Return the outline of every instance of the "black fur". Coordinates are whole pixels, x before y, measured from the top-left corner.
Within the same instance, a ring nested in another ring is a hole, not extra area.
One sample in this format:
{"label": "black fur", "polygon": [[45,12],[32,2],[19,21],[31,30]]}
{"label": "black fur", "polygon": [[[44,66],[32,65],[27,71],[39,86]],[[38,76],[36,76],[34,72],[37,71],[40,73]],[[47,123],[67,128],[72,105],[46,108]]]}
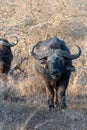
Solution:
{"label": "black fur", "polygon": [[6,75],[9,71],[11,66],[11,61],[12,63],[13,57],[12,52],[10,47],[4,45],[0,45],[0,63],[1,61],[0,68],[0,73],[5,73]]}
{"label": "black fur", "polygon": [[[67,58],[62,57],[54,53],[54,54],[51,55],[44,59],[40,60],[35,60],[35,65],[37,72],[43,76],[45,81],[46,81],[48,93],[48,104],[50,108],[54,107],[54,105],[58,106],[62,109],[63,109],[67,108],[65,98],[66,100],[66,91],[69,81],[72,69],[73,71],[74,69],[74,67],[72,65],[72,60],[71,60]],[[64,41],[60,40],[56,37],[53,38],[53,44],[52,42],[52,38],[50,38],[46,43],[46,39],[45,41],[39,42],[37,49],[36,47],[37,52],[39,50],[40,52],[40,44],[43,49],[44,46],[46,50],[47,50],[51,48],[52,49],[56,49],[60,48],[60,49],[65,51],[69,53],[70,53],[69,49],[66,45]]]}

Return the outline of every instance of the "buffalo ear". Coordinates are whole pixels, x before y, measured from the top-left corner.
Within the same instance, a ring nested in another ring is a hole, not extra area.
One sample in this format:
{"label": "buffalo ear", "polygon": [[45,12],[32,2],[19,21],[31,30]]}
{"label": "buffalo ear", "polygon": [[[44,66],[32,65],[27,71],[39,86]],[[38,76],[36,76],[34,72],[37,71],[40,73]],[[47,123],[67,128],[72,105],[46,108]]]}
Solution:
{"label": "buffalo ear", "polygon": [[67,69],[68,70],[76,72],[75,71],[75,67],[73,65],[69,64],[68,63],[66,67]]}
{"label": "buffalo ear", "polygon": [[40,60],[40,62],[41,64],[40,63],[41,67],[46,68],[46,64],[47,58],[42,59],[44,60]]}
{"label": "buffalo ear", "polygon": [[41,64],[39,65],[45,69],[46,67],[46,59],[44,59],[40,61]]}
{"label": "buffalo ear", "polygon": [[40,60],[41,64],[46,64],[47,58],[45,57],[44,59]]}

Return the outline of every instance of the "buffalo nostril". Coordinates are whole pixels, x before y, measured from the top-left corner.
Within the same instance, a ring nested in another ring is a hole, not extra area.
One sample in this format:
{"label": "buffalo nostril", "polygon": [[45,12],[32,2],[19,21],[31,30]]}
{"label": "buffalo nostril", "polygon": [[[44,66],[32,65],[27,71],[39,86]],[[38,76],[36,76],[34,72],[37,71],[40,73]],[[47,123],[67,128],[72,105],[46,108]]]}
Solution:
{"label": "buffalo nostril", "polygon": [[56,71],[51,71],[51,75],[57,76],[55,77],[61,76],[61,73],[60,73]]}
{"label": "buffalo nostril", "polygon": [[52,72],[49,74],[54,75],[54,71],[50,71]]}
{"label": "buffalo nostril", "polygon": [[51,75],[54,75],[58,72],[55,71],[51,71]]}
{"label": "buffalo nostril", "polygon": [[60,74],[59,72],[56,76],[58,77],[62,75]]}
{"label": "buffalo nostril", "polygon": [[60,75],[62,74],[58,73],[53,74],[57,77],[62,76]]}

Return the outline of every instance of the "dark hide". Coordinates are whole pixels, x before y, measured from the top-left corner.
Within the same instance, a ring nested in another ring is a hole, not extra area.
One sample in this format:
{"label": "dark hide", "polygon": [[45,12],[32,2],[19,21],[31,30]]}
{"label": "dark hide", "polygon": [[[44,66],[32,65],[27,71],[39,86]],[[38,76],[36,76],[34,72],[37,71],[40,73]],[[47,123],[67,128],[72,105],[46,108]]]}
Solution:
{"label": "dark hide", "polygon": [[[66,100],[66,91],[69,81],[71,73],[71,71],[74,71],[75,69],[72,65],[72,59],[66,58],[60,55],[54,51],[54,53],[53,53],[49,56],[45,57],[41,60],[36,59],[35,61],[35,65],[37,72],[43,76],[45,81],[46,81],[47,86],[46,89],[47,87],[48,97],[48,102],[49,108],[53,108],[55,106],[53,105],[58,106],[62,109],[63,109],[67,108],[65,98]],[[43,51],[46,51],[50,49],[50,48],[56,50],[56,49],[60,49],[69,53],[70,54],[71,54],[68,47],[66,45],[64,41],[60,40],[56,37],[52,38],[51,38],[41,42],[37,43],[37,45],[35,49],[36,49],[36,51],[43,54]],[[35,58],[33,53],[31,53],[34,58]],[[80,56],[80,51],[79,54]]]}
{"label": "dark hide", "polygon": [[3,66],[2,73],[8,74],[7,73],[9,72],[11,65],[11,61],[12,63],[13,57],[12,52],[10,47],[4,46],[3,45],[3,49],[0,50],[0,61],[2,61]]}
{"label": "dark hide", "polygon": [[11,47],[15,46],[16,44],[17,46],[18,41],[17,37],[15,37],[16,39],[16,43],[12,43],[12,44],[7,41],[9,40],[2,38],[0,38],[0,74],[7,74],[9,72],[11,65],[11,63],[13,59],[12,50],[11,52]]}

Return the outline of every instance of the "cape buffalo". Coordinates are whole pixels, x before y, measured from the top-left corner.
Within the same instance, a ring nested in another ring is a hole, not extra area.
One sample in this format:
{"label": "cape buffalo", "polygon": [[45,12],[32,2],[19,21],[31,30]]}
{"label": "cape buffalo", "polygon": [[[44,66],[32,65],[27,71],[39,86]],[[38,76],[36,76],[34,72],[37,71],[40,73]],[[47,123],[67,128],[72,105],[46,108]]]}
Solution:
{"label": "cape buffalo", "polygon": [[43,41],[39,42],[34,46],[33,47],[31,51],[31,55],[34,57],[35,61],[35,65],[37,72],[43,76],[45,80],[47,85],[48,97],[48,102],[49,108],[53,108],[55,104],[57,106],[58,106],[62,109],[68,108],[67,107],[65,100],[65,95],[69,80],[71,73],[71,71],[74,71],[75,69],[73,65],[72,64],[72,60],[76,59],[80,56],[81,52],[81,51],[80,47],[76,45],[77,51],[75,54],[71,54],[68,47],[66,46],[65,42],[61,40],[57,37],[53,37]]}
{"label": "cape buffalo", "polygon": [[11,48],[12,47],[16,45],[17,45],[18,41],[17,36],[16,39],[16,43],[11,43],[6,39],[4,38],[0,38],[0,74],[3,75],[1,74],[6,74],[9,72],[11,65],[11,64],[13,57],[12,53]]}

